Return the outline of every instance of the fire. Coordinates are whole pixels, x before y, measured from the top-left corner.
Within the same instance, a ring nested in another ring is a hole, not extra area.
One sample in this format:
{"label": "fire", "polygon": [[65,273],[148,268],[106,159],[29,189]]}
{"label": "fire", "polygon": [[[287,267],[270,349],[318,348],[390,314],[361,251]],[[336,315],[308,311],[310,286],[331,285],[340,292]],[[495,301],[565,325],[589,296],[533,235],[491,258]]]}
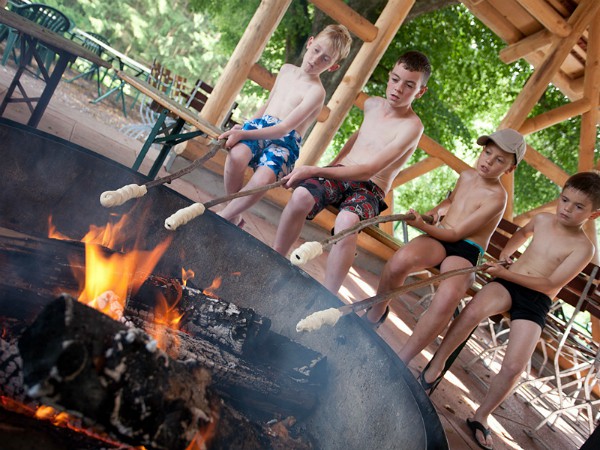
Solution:
{"label": "fire", "polygon": [[[120,319],[126,300],[131,292],[136,292],[152,271],[170,244],[173,237],[169,237],[150,251],[134,249],[123,253],[130,233],[126,231],[132,228],[127,215],[123,215],[116,223],[109,223],[103,227],[92,225],[88,233],[81,239],[85,244],[85,274],[76,273],[81,287],[78,300],[116,319]],[[49,221],[49,237],[60,239],[69,239],[55,229],[50,216]],[[106,247],[114,251],[107,251]]]}
{"label": "fire", "polygon": [[216,297],[216,295],[215,291],[220,288],[220,287],[222,283],[222,277],[218,276],[212,281],[211,285],[203,290],[203,294],[210,296]]}
{"label": "fire", "polygon": [[182,268],[182,285],[185,286],[187,285],[187,280],[195,277],[195,274],[193,270],[189,269]]}
{"label": "fire", "polygon": [[171,306],[164,296],[160,296],[157,300],[156,306],[154,312],[154,327],[148,327],[145,331],[157,341],[157,346],[165,351],[170,346],[178,349],[179,343],[176,334],[167,335],[166,328],[178,330],[180,327],[180,322],[184,313],[180,313],[177,308],[181,297],[177,298]]}

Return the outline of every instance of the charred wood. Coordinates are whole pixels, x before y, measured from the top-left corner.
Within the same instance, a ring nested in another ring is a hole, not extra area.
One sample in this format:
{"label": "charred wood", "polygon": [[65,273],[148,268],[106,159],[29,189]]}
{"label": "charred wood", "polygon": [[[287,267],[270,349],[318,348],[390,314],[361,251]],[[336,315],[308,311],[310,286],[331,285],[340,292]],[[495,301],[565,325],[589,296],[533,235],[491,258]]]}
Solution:
{"label": "charred wood", "polygon": [[192,369],[172,360],[163,352],[155,348],[155,342],[139,330],[130,328],[67,296],[63,296],[48,305],[19,339],[19,348],[23,362],[23,375],[27,395],[45,404],[82,416],[94,424],[103,428],[112,436],[121,441],[154,449],[185,449],[198,430],[210,426],[211,408],[206,395],[206,387],[211,380],[207,370],[200,368]]}

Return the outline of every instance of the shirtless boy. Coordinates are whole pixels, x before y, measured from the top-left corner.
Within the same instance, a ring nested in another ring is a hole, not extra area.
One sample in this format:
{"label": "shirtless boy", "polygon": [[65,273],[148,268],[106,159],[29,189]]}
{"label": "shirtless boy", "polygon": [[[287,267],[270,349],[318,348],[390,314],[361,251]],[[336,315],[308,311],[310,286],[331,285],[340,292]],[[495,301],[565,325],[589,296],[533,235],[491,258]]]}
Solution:
{"label": "shirtless boy", "polygon": [[[346,27],[339,25],[329,25],[315,37],[309,37],[301,67],[285,63],[281,68],[267,102],[259,109],[253,118],[245,122],[242,128],[238,125],[220,135],[218,139],[226,139],[226,147],[230,149],[224,168],[224,183],[227,194],[238,192],[243,186],[243,175],[248,165],[256,171],[243,189],[248,190],[272,183],[292,170],[298,157],[302,137],[318,115],[323,106],[326,93],[319,76],[326,71],[333,71],[339,68],[338,62],[349,54],[351,43],[351,37]],[[243,224],[240,214],[260,200],[265,193],[259,193],[254,195],[233,199],[218,215],[239,225]]]}
{"label": "shirtless boy", "polygon": [[[585,222],[597,218],[600,214],[600,175],[596,172],[582,172],[572,176],[567,180],[558,200],[556,213],[540,213],[510,238],[500,256],[500,260],[510,263],[507,269],[498,264],[490,264],[486,272],[494,276],[495,280],[487,284],[480,290],[452,324],[433,358],[418,378],[425,389],[430,389],[440,381],[440,375],[447,359],[458,346],[484,318],[510,311],[511,323],[507,348],[500,371],[491,382],[488,393],[472,418],[467,423],[480,448],[492,449],[491,433],[488,427],[488,417],[509,394],[529,361],[539,340],[553,297],[591,261],[596,249],[582,229]],[[533,235],[532,240],[521,256],[512,264],[511,255]]]}
{"label": "shirtless boy", "polygon": [[[335,159],[327,167],[305,166],[299,167],[283,179],[288,181],[286,186],[296,188],[282,215],[275,239],[274,249],[285,256],[299,236],[306,218],[312,219],[326,206],[333,205],[340,209],[335,222],[335,234],[354,225],[360,221],[374,217],[387,208],[384,200],[396,175],[415,150],[423,131],[423,124],[412,108],[412,102],[423,95],[427,89],[426,84],[431,74],[431,67],[426,55],[412,50],[401,56],[390,73],[385,98],[373,97],[366,100],[364,106],[364,119],[358,131],[351,136]],[[337,293],[354,259],[357,239],[356,235],[351,235],[334,245],[328,257],[324,286],[337,295]]]}
{"label": "shirtless boy", "polygon": [[[524,155],[526,146],[522,135],[511,129],[505,129],[478,138],[477,143],[484,146],[475,166],[461,173],[454,189],[449,197],[426,214],[433,215],[437,223],[427,224],[411,209],[417,218],[407,223],[427,233],[413,239],[406,245],[400,248],[384,266],[377,293],[385,293],[401,286],[410,273],[437,266],[441,273],[453,270],[475,266],[487,247],[492,234],[500,221],[506,207],[507,193],[500,181],[501,176],[514,170]],[[444,330],[460,300],[474,280],[473,274],[448,278],[441,282],[433,298],[430,306],[417,323],[412,334],[399,352],[399,357],[407,364],[439,335]],[[365,316],[375,327],[382,323],[390,312],[388,302],[372,307]]]}

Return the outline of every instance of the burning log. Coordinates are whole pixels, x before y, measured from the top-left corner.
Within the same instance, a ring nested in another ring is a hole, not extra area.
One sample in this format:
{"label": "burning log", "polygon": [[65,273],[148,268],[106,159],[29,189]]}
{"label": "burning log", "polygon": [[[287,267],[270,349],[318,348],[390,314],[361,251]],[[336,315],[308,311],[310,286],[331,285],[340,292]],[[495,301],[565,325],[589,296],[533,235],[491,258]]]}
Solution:
{"label": "burning log", "polygon": [[132,329],[67,296],[63,296],[47,306],[19,339],[19,348],[23,362],[23,375],[28,396],[51,406],[76,412],[106,430],[111,435],[124,442],[156,449],[185,449],[199,430],[211,425],[211,407],[205,390],[211,379],[207,370],[183,365],[172,360],[163,352],[157,349],[153,340],[139,330]]}
{"label": "burning log", "polygon": [[[316,405],[319,393],[324,386],[327,374],[326,357],[270,330],[270,320],[259,315],[251,308],[241,308],[231,303],[205,295],[199,290],[187,287],[182,289],[177,280],[153,276],[147,280],[139,291],[129,299],[125,313],[125,318],[154,336],[162,334],[166,337],[164,347],[171,357],[180,361],[194,361],[210,369],[213,375],[213,387],[220,396],[227,399],[244,412],[262,415],[274,413],[301,416],[310,413]],[[178,309],[184,313],[177,330],[155,324],[162,322],[155,316],[156,304],[147,301],[156,297],[179,302]]]}

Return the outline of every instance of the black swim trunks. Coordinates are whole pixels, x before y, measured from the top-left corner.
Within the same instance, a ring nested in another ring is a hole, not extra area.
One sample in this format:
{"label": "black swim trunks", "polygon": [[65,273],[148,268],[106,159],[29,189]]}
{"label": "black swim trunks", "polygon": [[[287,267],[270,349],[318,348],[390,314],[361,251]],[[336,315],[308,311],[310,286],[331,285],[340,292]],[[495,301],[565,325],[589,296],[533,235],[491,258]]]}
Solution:
{"label": "black swim trunks", "polygon": [[307,219],[311,220],[322,210],[327,206],[331,205],[337,207],[340,211],[344,210],[352,212],[358,215],[361,220],[369,219],[379,215],[380,212],[388,208],[388,206],[385,202],[385,194],[381,188],[371,181],[342,181],[323,178],[311,178],[304,181],[298,185],[305,188],[311,193],[316,203],[307,216]]}
{"label": "black swim trunks", "polygon": [[493,280],[505,287],[511,297],[512,303],[510,311],[511,320],[523,319],[532,321],[538,324],[543,329],[545,325],[547,315],[550,309],[552,302],[548,296],[540,292],[500,278],[497,278]]}
{"label": "black swim trunks", "polygon": [[[484,250],[477,244],[469,240],[463,240],[455,242],[447,242],[438,240],[443,246],[446,251],[446,257],[451,256],[458,256],[468,260],[474,266],[476,266],[480,258],[484,254]],[[441,263],[436,266],[439,270]]]}

